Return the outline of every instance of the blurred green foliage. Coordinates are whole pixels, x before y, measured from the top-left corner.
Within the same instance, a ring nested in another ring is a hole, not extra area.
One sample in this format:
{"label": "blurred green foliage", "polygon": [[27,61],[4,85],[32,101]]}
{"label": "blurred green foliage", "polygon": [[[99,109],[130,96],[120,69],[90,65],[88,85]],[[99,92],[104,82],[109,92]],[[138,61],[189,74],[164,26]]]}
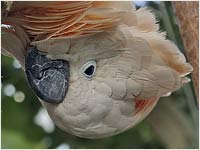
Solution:
{"label": "blurred green foliage", "polygon": [[[1,58],[1,70],[2,74],[1,87],[1,96],[2,100],[1,104],[2,122],[2,142],[2,148],[57,148],[61,144],[65,143],[71,148],[94,148],[125,148],[167,148],[163,142],[162,143],[151,127],[149,123],[145,120],[143,121],[133,128],[121,134],[111,137],[102,139],[92,140],[85,139],[77,137],[62,131],[56,127],[51,133],[46,132],[42,127],[37,125],[34,120],[35,117],[42,106],[30,88],[27,81],[24,73],[22,69],[16,68],[13,65],[14,58],[3,56]],[[181,50],[183,50],[183,47],[180,38],[178,38],[179,34],[177,25],[173,26],[169,23],[174,21],[172,15],[173,15],[171,3],[169,2],[146,2],[146,6],[151,7],[160,21],[161,29],[167,31],[167,37],[172,40],[178,45]],[[5,87],[9,84],[14,85],[15,91],[21,91],[25,94],[25,99],[20,103],[15,100],[13,95],[9,96],[5,95]],[[188,108],[184,108],[186,113],[190,116],[190,109],[188,106],[186,101],[182,101],[182,98],[176,100]],[[184,93],[183,88],[174,94],[177,98]],[[192,94],[194,99],[193,90],[189,93]]]}

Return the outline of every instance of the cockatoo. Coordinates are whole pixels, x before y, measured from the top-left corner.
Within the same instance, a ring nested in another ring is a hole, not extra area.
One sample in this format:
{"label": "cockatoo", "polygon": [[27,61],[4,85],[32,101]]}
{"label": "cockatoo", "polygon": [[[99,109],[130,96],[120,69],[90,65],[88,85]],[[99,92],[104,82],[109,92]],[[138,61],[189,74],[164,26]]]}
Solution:
{"label": "cockatoo", "polygon": [[185,76],[192,71],[191,65],[187,63],[185,57],[179,50],[176,45],[166,39],[166,34],[159,31],[159,26],[153,13],[146,8],[135,9],[134,5],[129,1],[120,2],[108,1],[92,1],[88,2],[84,1],[80,2],[76,1],[70,2],[61,1],[55,2],[19,2],[7,2],[8,4],[2,18],[2,53],[16,57],[19,61],[26,73],[26,75],[31,87],[57,126],[67,132],[77,136],[91,139],[107,137],[118,134],[132,127],[144,119],[154,108],[160,97],[165,96],[178,89],[185,83],[191,81]]}

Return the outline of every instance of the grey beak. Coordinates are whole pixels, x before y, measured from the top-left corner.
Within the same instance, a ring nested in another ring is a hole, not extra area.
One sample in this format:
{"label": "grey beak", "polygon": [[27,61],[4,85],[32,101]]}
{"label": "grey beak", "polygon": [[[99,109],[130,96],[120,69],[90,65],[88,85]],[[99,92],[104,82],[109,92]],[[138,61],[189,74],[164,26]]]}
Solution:
{"label": "grey beak", "polygon": [[68,61],[60,60],[51,60],[48,58],[38,50],[36,46],[30,46],[29,48],[28,46],[27,54],[25,62],[26,75],[30,85],[33,90],[40,99],[50,103],[59,103],[63,101],[68,90],[69,82],[68,84],[69,76],[69,63]]}

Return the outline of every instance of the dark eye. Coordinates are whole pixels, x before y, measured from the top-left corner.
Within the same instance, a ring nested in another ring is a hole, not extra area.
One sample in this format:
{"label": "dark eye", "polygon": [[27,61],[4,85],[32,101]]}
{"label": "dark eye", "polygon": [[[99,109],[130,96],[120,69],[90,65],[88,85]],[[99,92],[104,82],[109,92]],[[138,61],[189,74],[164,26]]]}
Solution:
{"label": "dark eye", "polygon": [[89,79],[94,76],[96,69],[96,62],[94,61],[90,61],[88,62],[81,67],[81,73],[88,79]]}
{"label": "dark eye", "polygon": [[90,66],[86,69],[84,73],[89,76],[91,76],[94,72],[94,66],[92,65]]}

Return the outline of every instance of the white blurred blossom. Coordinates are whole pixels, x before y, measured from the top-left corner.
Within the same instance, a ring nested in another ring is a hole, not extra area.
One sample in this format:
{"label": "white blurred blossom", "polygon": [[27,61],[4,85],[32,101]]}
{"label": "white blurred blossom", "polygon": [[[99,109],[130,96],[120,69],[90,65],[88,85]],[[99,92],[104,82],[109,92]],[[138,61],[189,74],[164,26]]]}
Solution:
{"label": "white blurred blossom", "polygon": [[14,59],[12,64],[14,68],[18,69],[22,67],[21,66],[18,60]]}
{"label": "white blurred blossom", "polygon": [[8,84],[4,86],[4,90],[3,91],[6,96],[11,96],[9,97],[13,96],[16,90],[13,84]]}
{"label": "white blurred blossom", "polygon": [[45,132],[50,133],[51,133],[55,130],[55,126],[53,122],[49,116],[47,112],[44,108],[40,108],[38,112],[34,118],[35,125],[36,123],[37,125],[42,127],[43,128]]}
{"label": "white blurred blossom", "polygon": [[19,91],[17,91],[14,95],[14,100],[19,103],[23,102],[25,98],[25,94],[23,92]]}
{"label": "white blurred blossom", "polygon": [[70,149],[70,146],[66,143],[62,143],[55,149]]}

